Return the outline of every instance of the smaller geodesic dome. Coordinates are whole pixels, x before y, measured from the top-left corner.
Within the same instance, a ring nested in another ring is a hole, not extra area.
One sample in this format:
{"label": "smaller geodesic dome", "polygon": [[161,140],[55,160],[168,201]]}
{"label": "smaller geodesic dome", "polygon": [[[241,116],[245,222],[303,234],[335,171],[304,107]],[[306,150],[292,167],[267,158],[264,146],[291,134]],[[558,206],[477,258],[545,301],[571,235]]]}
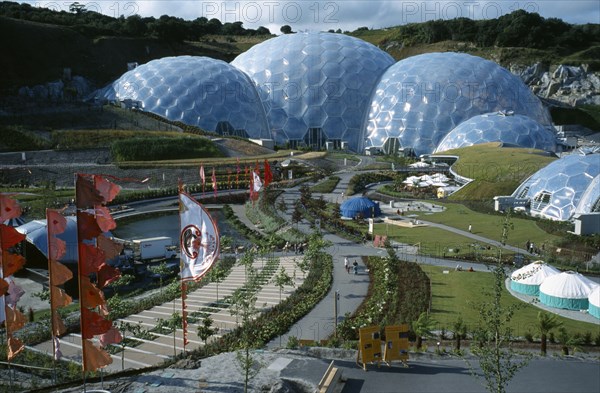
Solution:
{"label": "smaller geodesic dome", "polygon": [[524,294],[535,296],[539,296],[539,288],[543,281],[548,277],[560,273],[560,271],[542,261],[536,261],[517,270],[511,274],[511,289],[517,292]]}
{"label": "smaller geodesic dome", "polygon": [[512,196],[521,199],[528,199],[530,203],[529,214],[552,220],[566,221],[570,219],[576,211],[580,213],[588,213],[597,212],[600,207],[600,191],[598,187],[599,181],[594,181],[600,174],[600,154],[594,153],[579,152],[565,156],[549,164],[532,175],[513,192]]}
{"label": "smaller geodesic dome", "polygon": [[342,203],[340,207],[341,215],[348,218],[354,218],[360,215],[364,218],[370,218],[379,216],[381,213],[381,211],[378,203],[374,202],[368,198],[364,197],[358,197],[349,199]]}
{"label": "smaller geodesic dome", "polygon": [[548,306],[558,308],[574,310],[586,310],[590,307],[588,297],[597,286],[599,285],[582,275],[572,271],[567,271],[546,278],[540,286],[540,291],[539,298],[541,303]]}
{"label": "smaller geodesic dome", "polygon": [[180,122],[224,135],[233,135],[247,138],[262,139],[270,139],[271,135],[263,107],[255,87],[249,77],[240,70],[221,60],[197,56],[178,56],[156,59],[128,71],[110,85],[96,93],[96,98],[126,103],[170,120]]}
{"label": "smaller geodesic dome", "polygon": [[457,148],[492,142],[500,142],[506,145],[537,149],[552,152],[556,151],[556,139],[554,133],[547,127],[527,116],[505,111],[501,111],[475,116],[460,124],[447,134],[437,147],[434,153],[440,152]]}

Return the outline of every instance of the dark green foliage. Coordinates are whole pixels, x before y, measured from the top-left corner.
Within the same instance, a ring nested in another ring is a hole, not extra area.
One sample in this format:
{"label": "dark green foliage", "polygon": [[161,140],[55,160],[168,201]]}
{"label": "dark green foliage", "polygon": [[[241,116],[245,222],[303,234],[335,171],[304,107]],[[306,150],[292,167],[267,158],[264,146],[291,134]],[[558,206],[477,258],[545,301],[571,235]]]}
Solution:
{"label": "dark green foliage", "polygon": [[116,141],[111,144],[111,152],[114,160],[119,161],[144,161],[216,157],[221,157],[222,153],[218,149],[212,142],[206,139],[185,137],[177,138],[153,137],[145,137],[143,138],[135,138]]}
{"label": "dark green foliage", "polygon": [[93,6],[86,9],[85,5],[79,9],[71,9],[68,3],[51,3],[59,10],[41,7],[34,7],[26,3],[5,2],[0,2],[0,16],[70,27],[74,30],[88,37],[111,36],[152,37],[171,42],[177,42],[185,40],[196,40],[200,37],[208,34],[239,35],[244,36],[271,35],[270,31],[262,26],[255,30],[244,28],[242,22],[227,23],[223,24],[217,19],[198,18],[192,21],[165,15],[158,18],[148,17],[143,18],[136,14],[133,6],[114,9],[115,5],[109,5],[110,10],[124,14],[117,18],[99,13],[97,3],[89,3]]}
{"label": "dark green foliage", "polygon": [[557,48],[563,51],[573,52],[593,45],[600,36],[600,24],[573,25],[556,18],[544,18],[536,13],[532,13],[522,10],[517,10],[509,14],[501,16],[496,19],[473,20],[465,18],[459,18],[448,20],[433,20],[422,23],[412,23],[396,27],[388,37],[387,41],[402,41],[405,45],[422,44],[429,44],[449,40],[471,42],[484,47],[492,46],[507,47],[521,47],[541,49],[552,48]]}
{"label": "dark green foliage", "polygon": [[348,187],[348,195],[353,195],[364,191],[367,185],[384,181],[393,181],[395,175],[391,172],[389,173],[362,173],[355,176],[350,180]]}
{"label": "dark green foliage", "polygon": [[0,150],[15,151],[25,151],[45,149],[50,148],[50,142],[38,136],[34,133],[26,130],[19,126],[0,126]]}

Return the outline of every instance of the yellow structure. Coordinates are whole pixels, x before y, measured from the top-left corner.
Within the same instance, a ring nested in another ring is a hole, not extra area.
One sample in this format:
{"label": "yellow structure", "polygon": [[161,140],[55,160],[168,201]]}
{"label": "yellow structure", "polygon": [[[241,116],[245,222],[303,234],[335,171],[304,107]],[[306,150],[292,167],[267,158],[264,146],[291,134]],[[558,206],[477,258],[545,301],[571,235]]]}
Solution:
{"label": "yellow structure", "polygon": [[368,327],[360,328],[359,333],[359,350],[357,354],[357,364],[363,368],[366,372],[366,364],[372,362],[377,362],[378,367],[382,358],[381,349],[381,341],[379,329],[379,326],[370,326]]}
{"label": "yellow structure", "polygon": [[385,344],[383,361],[389,366],[392,361],[397,360],[402,361],[403,365],[407,367],[406,361],[408,360],[409,341],[408,336],[409,328],[408,324],[401,324],[403,325],[385,326]]}

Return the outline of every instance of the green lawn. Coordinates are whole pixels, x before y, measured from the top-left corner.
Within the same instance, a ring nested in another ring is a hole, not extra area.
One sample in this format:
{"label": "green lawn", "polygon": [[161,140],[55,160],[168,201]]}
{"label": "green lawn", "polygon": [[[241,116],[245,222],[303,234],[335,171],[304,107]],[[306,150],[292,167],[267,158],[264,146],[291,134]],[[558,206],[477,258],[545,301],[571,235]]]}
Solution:
{"label": "green lawn", "polygon": [[509,195],[525,180],[534,173],[556,159],[543,151],[533,149],[500,147],[500,143],[487,143],[448,151],[441,153],[459,156],[458,161],[453,165],[453,169],[461,175],[475,180],[451,196],[452,200],[488,200],[498,195]]}
{"label": "green lawn", "polygon": [[[446,210],[440,213],[428,214],[417,211],[408,213],[418,215],[419,219],[445,225],[466,231],[469,225],[472,225],[472,233],[497,241],[501,241],[503,216],[492,214],[479,213],[469,209],[463,205],[450,203],[446,204],[434,202],[435,204],[444,206]],[[548,234],[537,226],[535,220],[520,218],[514,216],[510,218],[514,228],[510,230],[508,235],[507,244],[523,248],[528,240],[538,245],[544,244],[549,245],[558,240],[559,237]]]}
{"label": "green lawn", "polygon": [[[449,330],[460,314],[471,331],[473,326],[479,318],[477,307],[478,303],[486,300],[486,294],[491,294],[493,282],[493,275],[485,272],[469,272],[465,271],[459,272],[446,268],[421,264],[421,267],[431,279],[432,291],[432,317],[439,323],[439,330],[443,327]],[[512,325],[515,335],[523,337],[528,331],[535,334],[535,327],[537,319],[537,314],[540,309],[530,304],[526,304],[510,295],[508,291],[504,289],[503,298],[503,305],[521,304],[525,306],[516,312],[512,320]],[[600,331],[600,321],[596,324],[581,322],[559,317],[565,327],[571,334],[579,332],[580,333],[591,332],[594,338]],[[443,274],[443,270],[448,270],[449,274]]]}
{"label": "green lawn", "polygon": [[[421,254],[439,257],[472,257],[474,252],[482,256],[497,256],[497,249],[493,248],[487,250],[487,245],[477,242],[470,238],[453,233],[439,228],[431,227],[426,227],[406,228],[388,224],[381,223],[374,226],[374,231],[375,235],[385,235],[398,242],[413,245],[419,244]],[[506,250],[505,255],[510,254]]]}
{"label": "green lawn", "polygon": [[314,193],[331,193],[336,187],[340,180],[340,178],[336,176],[332,176],[328,178],[311,187],[310,186],[310,191]]}

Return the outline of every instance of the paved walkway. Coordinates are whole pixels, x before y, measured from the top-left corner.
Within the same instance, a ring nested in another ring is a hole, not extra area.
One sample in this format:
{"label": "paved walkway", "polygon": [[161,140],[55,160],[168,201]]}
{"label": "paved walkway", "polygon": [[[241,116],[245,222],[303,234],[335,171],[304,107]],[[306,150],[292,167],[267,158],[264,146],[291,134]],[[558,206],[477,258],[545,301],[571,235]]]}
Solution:
{"label": "paved walkway", "polygon": [[[197,329],[205,315],[213,319],[213,326],[220,329],[212,338],[217,338],[233,330],[238,324],[238,319],[232,315],[228,306],[223,299],[231,295],[246,283],[244,267],[236,264],[224,281],[219,284],[212,282],[189,294],[185,304],[190,318],[197,318],[197,322],[190,322],[188,326],[188,340],[187,351],[197,349],[204,344],[197,333]],[[141,368],[158,365],[167,359],[183,351],[183,331],[178,328],[175,334],[152,332],[154,339],[135,339],[139,345],[133,347],[127,346],[125,351],[112,355],[113,363],[107,367],[107,371],[119,371],[130,368]],[[182,314],[181,299],[180,298],[114,321],[114,325],[118,327],[123,323],[139,326],[148,331],[155,330],[161,321],[169,320],[174,313]],[[265,278],[270,282],[262,285],[257,295],[256,307],[263,310],[272,307],[288,297],[301,285],[304,279],[301,274],[296,274],[295,286],[285,286],[282,291],[270,281],[272,274]],[[63,358],[80,363],[82,358],[81,345],[81,335],[77,333],[65,335],[60,340]],[[273,273],[278,272],[281,265],[291,276],[296,268],[295,257],[280,257],[279,267]],[[28,348],[43,353],[52,354],[52,342],[48,341]],[[265,261],[258,258],[253,264],[259,273],[263,268]],[[125,333],[126,338],[132,334]]]}

